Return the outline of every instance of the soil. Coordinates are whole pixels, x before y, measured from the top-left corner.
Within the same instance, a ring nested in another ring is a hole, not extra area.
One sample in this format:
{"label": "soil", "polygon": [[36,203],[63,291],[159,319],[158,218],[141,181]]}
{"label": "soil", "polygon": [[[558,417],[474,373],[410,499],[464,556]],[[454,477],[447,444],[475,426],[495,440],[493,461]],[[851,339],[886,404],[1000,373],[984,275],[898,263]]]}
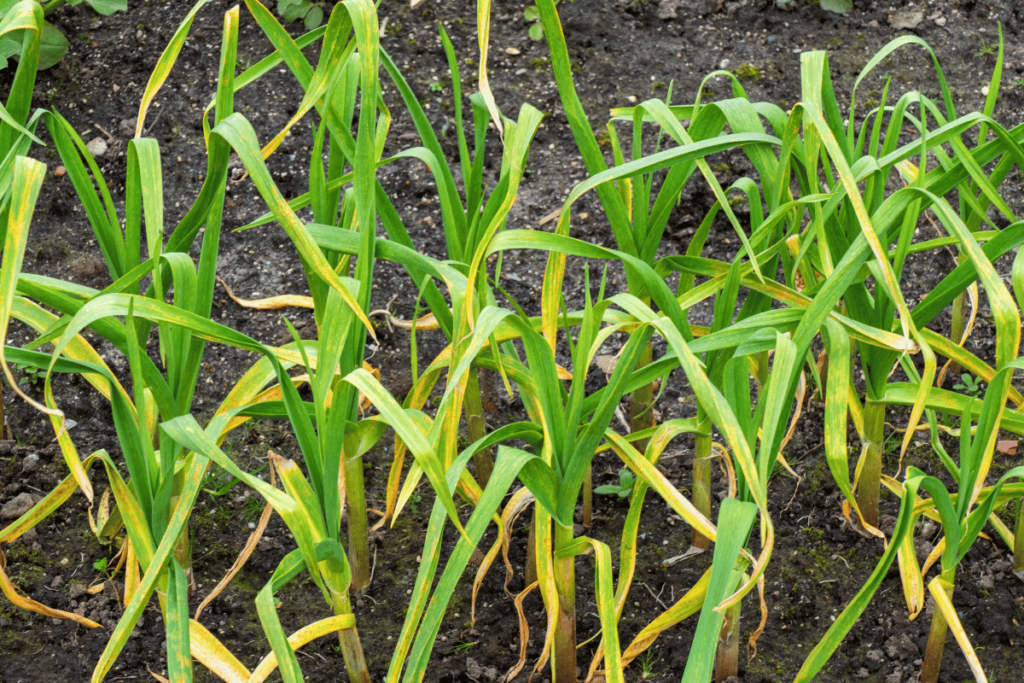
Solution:
{"label": "soil", "polygon": [[[1008,127],[1019,122],[1024,92],[1024,7],[1012,1],[862,2],[845,16],[796,0],[786,9],[765,1],[595,0],[560,5],[578,90],[595,130],[605,125],[609,108],[673,91],[673,102],[691,102],[705,74],[717,69],[735,70],[752,100],[789,106],[800,99],[799,52],[825,48],[841,101],[865,62],[924,10],[912,33],[925,38],[942,64],[959,113],[982,109],[1001,22],[1007,59],[996,118]],[[750,683],[788,681],[871,572],[883,548],[843,525],[838,494],[822,455],[821,404],[809,400],[786,455],[802,482],[781,473],[771,482],[771,509],[779,540],[766,576],[769,617],[755,657],[741,656],[741,679]],[[0,681],[87,681],[120,615],[117,578],[95,597],[81,590],[105,578],[94,563],[113,554],[89,530],[87,501],[77,493],[33,532],[5,549],[8,575],[24,593],[49,606],[81,613],[105,625],[93,630],[0,605]],[[99,164],[122,208],[125,152],[140,97],[159,54],[191,4],[146,1],[126,13],[100,18],[84,5],[62,8],[53,20],[71,41],[69,56],[38,79],[34,105],[57,109],[89,140],[99,136],[109,144]],[[499,108],[510,116],[526,101],[549,115],[537,135],[510,228],[535,228],[585,175],[552,78],[545,44],[530,39],[521,6],[496,6],[491,29],[491,82]],[[235,3],[215,0],[199,13],[188,42],[146,121],[146,134],[161,142],[168,226],[175,225],[197,195],[206,168],[200,116],[214,90],[223,12]],[[469,76],[477,59],[475,2],[430,0],[413,10],[404,2],[382,3],[379,16],[388,23],[382,43],[423,101],[436,129],[454,125],[447,68],[436,26],[442,21]],[[991,681],[1018,681],[1024,668],[1024,586],[1010,574],[1006,547],[982,539],[960,567],[953,601]],[[483,581],[474,624],[470,623],[468,579],[456,594],[446,616],[428,674],[429,681],[490,681],[502,676],[518,659],[518,621],[499,566]],[[928,614],[909,622],[896,568],[818,680],[913,681],[927,638]],[[377,562],[370,590],[355,603],[359,629],[374,680],[383,679],[414,577],[432,495],[424,489],[421,500],[374,540]],[[710,552],[668,567],[661,563],[689,546],[690,529],[651,493],[647,498],[636,578],[619,630],[626,642],[710,567]],[[43,186],[24,270],[95,287],[110,283],[93,235],[68,178],[53,174]],[[268,650],[253,600],[292,544],[276,516],[244,570],[201,619],[251,669]],[[300,263],[284,232],[270,225],[223,237],[218,273],[241,297],[305,292]],[[48,423],[7,390],[3,399],[17,442],[0,442],[0,507],[22,495],[43,496],[67,474]],[[231,566],[262,507],[238,486],[222,496],[202,494],[191,529],[198,586],[193,609]],[[419,249],[444,258],[444,240],[431,175],[412,161],[381,168],[380,177]],[[107,404],[80,379],[56,379],[57,402],[76,423],[71,435],[82,453],[102,448],[121,457]],[[302,93],[284,68],[237,95],[236,106],[267,140],[285,125]],[[154,602],[147,610],[107,681],[143,679],[166,670],[163,626]],[[896,92],[916,88],[937,99],[935,75],[923,50],[900,50],[860,87],[859,115],[891,74]],[[254,359],[252,354],[209,345],[194,410],[208,416]],[[655,643],[646,667],[636,663],[626,671],[630,680],[676,680],[683,671],[696,623],[692,618],[667,632]],[[389,389],[399,398],[411,388],[409,333],[380,324],[372,361]],[[292,432],[265,419],[237,431],[231,455],[250,472],[265,463],[268,449],[295,456]],[[263,342],[289,341],[281,312],[243,310],[219,288],[212,317]],[[311,136],[300,126],[269,161],[276,182],[289,199],[305,190]],[[538,310],[544,256],[515,251],[505,256],[505,288],[530,313]],[[687,186],[662,246],[664,254],[680,253],[714,199],[696,180]],[[417,291],[403,271],[379,261],[372,305],[411,318]],[[297,581],[282,593],[281,620],[289,632],[329,614],[314,586]],[[333,638],[323,638],[300,650],[300,663],[308,681],[340,680],[345,671]],[[940,252],[911,259],[906,295],[916,301],[954,266],[954,257]],[[230,183],[225,218],[227,230],[248,223],[267,210],[250,182]],[[613,240],[596,197],[588,194],[576,204],[573,235],[611,247]],[[627,505],[618,499],[597,497],[594,536],[616,548]],[[597,633],[591,561],[578,561],[579,640]],[[366,455],[369,506],[383,508],[390,438]],[[693,394],[682,377],[673,375],[656,407],[664,419],[694,414]],[[386,154],[417,144],[417,135],[390,84],[383,95],[394,116]],[[680,438],[660,467],[681,491],[689,490],[692,443]],[[243,7],[239,46],[239,65],[252,65],[270,48]],[[525,604],[533,636],[524,681],[539,654],[544,612],[535,594]],[[731,260],[739,246],[726,223],[716,224],[705,254]],[[965,660],[950,637],[943,662],[943,682],[972,679]],[[724,185],[751,168],[740,152],[716,156],[713,165]],[[993,330],[984,307],[970,350],[991,359]],[[616,483],[619,463],[606,454],[595,459],[595,484]],[[570,261],[565,288],[570,304],[582,299],[582,262]],[[418,338],[421,368],[443,348],[443,336],[435,332]],[[922,442],[903,461],[933,471],[939,468]],[[309,311],[283,311],[305,337],[316,333]],[[1015,213],[1021,209],[1021,175],[1008,179],[1006,197]],[[512,562],[521,570],[527,533],[520,527],[514,536]],[[744,602],[744,633],[756,628],[757,600]],[[117,373],[127,368],[109,344],[97,343]],[[59,162],[51,147],[32,152],[54,171]],[[493,143],[485,181],[495,184],[499,162]],[[883,496],[884,522],[892,526],[898,501]],[[15,324],[6,342],[21,346],[31,335]],[[717,79],[704,89],[705,99],[729,94]],[[1017,464],[1015,456],[998,456],[994,473]],[[581,648],[580,666],[588,665],[594,642]],[[694,309],[694,322],[709,320],[709,308]],[[621,272],[611,272],[612,289],[625,286]],[[519,410],[508,402],[495,420]],[[896,456],[888,457],[886,472],[897,472]],[[197,666],[197,681],[216,680]],[[442,142],[454,159],[453,134]],[[1009,273],[1007,256],[996,267]],[[100,495],[104,478],[92,477]],[[934,536],[919,542],[923,554]],[[524,587],[519,573],[511,589]]]}

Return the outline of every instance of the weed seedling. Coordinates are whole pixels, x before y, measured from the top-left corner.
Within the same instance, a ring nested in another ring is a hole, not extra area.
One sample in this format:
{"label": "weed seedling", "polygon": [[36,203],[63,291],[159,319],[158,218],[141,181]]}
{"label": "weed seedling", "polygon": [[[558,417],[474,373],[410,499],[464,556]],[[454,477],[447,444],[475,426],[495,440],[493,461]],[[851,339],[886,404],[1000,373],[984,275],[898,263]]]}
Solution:
{"label": "weed seedling", "polygon": [[35,388],[40,388],[45,380],[46,372],[42,369],[30,366],[25,366],[15,363],[15,367],[19,369],[22,373],[22,377],[18,381],[19,386],[23,386],[30,385]]}
{"label": "weed seedling", "polygon": [[992,57],[996,54],[996,46],[983,43],[981,47],[974,55],[976,57],[986,59]]}
{"label": "weed seedling", "polygon": [[660,658],[656,659],[654,657],[653,650],[647,650],[642,657],[639,658],[638,662],[641,668],[641,680],[646,680],[655,674],[653,668],[656,663],[660,661]]}
{"label": "weed seedling", "polygon": [[626,498],[631,494],[635,481],[635,476],[627,469],[621,469],[619,473],[619,483],[616,485],[604,485],[595,489],[595,493],[603,495],[616,495],[620,498]]}
{"label": "weed seedling", "polygon": [[967,373],[961,374],[961,381],[953,385],[953,389],[974,397],[980,396],[982,392],[981,384],[982,380],[974,377]]}

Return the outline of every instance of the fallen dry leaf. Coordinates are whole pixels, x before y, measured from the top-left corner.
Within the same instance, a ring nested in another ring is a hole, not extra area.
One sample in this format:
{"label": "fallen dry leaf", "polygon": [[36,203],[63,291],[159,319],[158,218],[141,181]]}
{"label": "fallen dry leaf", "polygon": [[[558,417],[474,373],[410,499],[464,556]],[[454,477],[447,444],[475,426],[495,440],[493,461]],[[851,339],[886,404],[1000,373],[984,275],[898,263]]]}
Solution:
{"label": "fallen dry leaf", "polygon": [[610,375],[615,369],[618,359],[618,355],[598,355],[594,357],[594,362],[597,367],[603,371],[606,375]]}

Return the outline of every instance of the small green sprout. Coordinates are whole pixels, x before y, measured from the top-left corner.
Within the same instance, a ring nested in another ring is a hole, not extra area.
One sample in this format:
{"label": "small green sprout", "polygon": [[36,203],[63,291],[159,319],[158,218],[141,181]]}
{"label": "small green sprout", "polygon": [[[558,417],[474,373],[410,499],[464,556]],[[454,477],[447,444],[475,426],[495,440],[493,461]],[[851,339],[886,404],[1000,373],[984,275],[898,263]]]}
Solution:
{"label": "small green sprout", "polygon": [[974,377],[967,373],[961,374],[961,381],[953,385],[953,389],[975,397],[979,396],[982,392],[981,384],[982,380]]}
{"label": "small green sprout", "polygon": [[641,667],[641,680],[645,680],[654,675],[653,666],[660,661],[660,658],[656,659],[654,657],[653,650],[647,650],[644,655],[638,660]]}
{"label": "small green sprout", "polygon": [[30,385],[38,388],[45,380],[46,372],[38,367],[22,365],[15,363],[14,366],[21,371],[22,376],[18,381],[19,386],[23,386]]}
{"label": "small green sprout", "polygon": [[619,485],[604,485],[595,489],[595,493],[603,495],[616,495],[621,498],[625,498],[631,494],[635,481],[634,475],[627,469],[622,469],[619,473]]}
{"label": "small green sprout", "polygon": [[975,57],[982,58],[986,58],[994,56],[996,52],[996,46],[987,44],[983,42],[981,47],[974,55]]}

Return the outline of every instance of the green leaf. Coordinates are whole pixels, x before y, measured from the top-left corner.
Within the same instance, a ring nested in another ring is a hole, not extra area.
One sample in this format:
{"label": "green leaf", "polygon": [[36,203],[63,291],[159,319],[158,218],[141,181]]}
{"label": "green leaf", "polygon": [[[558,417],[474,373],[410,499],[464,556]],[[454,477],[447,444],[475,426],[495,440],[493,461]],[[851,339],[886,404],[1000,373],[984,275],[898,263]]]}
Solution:
{"label": "green leaf", "polygon": [[537,41],[541,40],[544,36],[544,32],[543,25],[538,22],[531,25],[528,31],[529,37],[533,40]]}
{"label": "green leaf", "polygon": [[70,44],[60,30],[48,22],[44,22],[41,42],[38,68],[42,70],[50,68],[60,62],[66,54]]}
{"label": "green leaf", "polygon": [[90,7],[98,13],[102,15],[107,16],[119,11],[127,11],[127,0],[85,0]]}
{"label": "green leaf", "polygon": [[311,30],[319,26],[323,22],[324,10],[318,6],[313,6],[306,14],[304,18],[304,26],[307,31]]}
{"label": "green leaf", "polygon": [[13,39],[7,36],[6,36],[0,40],[0,70],[6,68],[9,59],[20,53],[21,47],[19,43]]}
{"label": "green leaf", "polygon": [[618,495],[622,489],[616,485],[602,485],[604,486],[597,487],[594,491],[595,493],[603,495]]}
{"label": "green leaf", "polygon": [[729,595],[738,581],[737,560],[740,550],[745,543],[758,508],[752,503],[742,502],[733,498],[727,498],[722,501],[718,519],[718,535],[716,540],[710,582],[682,679],[683,683],[702,683],[711,679],[717,644],[723,621],[723,614],[714,608]]}
{"label": "green leaf", "polygon": [[851,11],[853,7],[852,0],[820,0],[820,7],[828,11],[841,14],[844,14]]}
{"label": "green leaf", "polygon": [[281,0],[278,5],[278,12],[287,23],[293,22],[303,16],[307,12],[309,7],[308,0]]}
{"label": "green leaf", "polygon": [[539,19],[539,12],[536,6],[528,6],[523,12],[523,19],[526,21],[532,22]]}

